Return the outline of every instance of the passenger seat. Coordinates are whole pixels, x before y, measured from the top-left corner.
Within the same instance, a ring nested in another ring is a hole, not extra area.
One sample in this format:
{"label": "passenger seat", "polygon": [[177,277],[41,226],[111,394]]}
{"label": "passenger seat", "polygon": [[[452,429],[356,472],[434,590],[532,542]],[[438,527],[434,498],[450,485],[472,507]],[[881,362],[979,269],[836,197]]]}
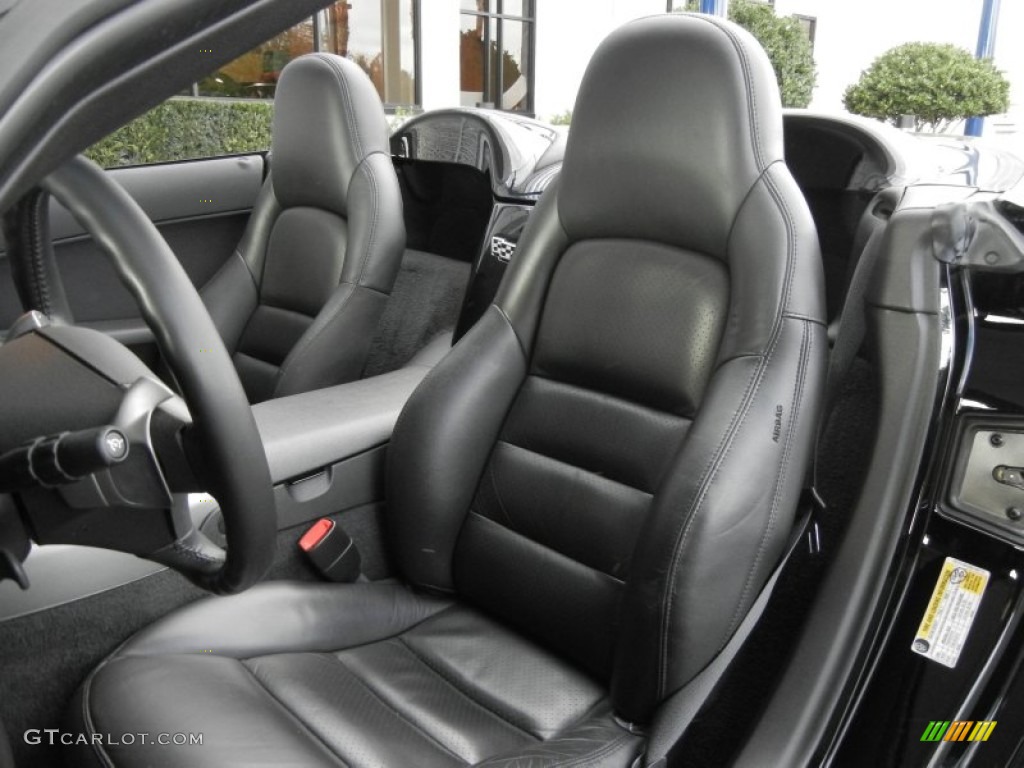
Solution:
{"label": "passenger seat", "polygon": [[405,242],[401,194],[389,151],[389,134],[381,101],[371,81],[355,63],[333,54],[311,54],[292,61],[282,71],[276,92],[272,144],[273,169],[266,180],[238,248],[201,293],[232,357],[250,402],[254,403],[358,379],[362,374],[375,332],[398,272]]}

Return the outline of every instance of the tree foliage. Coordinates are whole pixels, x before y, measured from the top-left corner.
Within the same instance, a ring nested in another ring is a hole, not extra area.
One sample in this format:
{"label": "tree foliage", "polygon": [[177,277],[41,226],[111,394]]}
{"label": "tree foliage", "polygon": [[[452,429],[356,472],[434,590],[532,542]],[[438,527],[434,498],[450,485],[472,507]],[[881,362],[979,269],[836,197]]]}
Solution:
{"label": "tree foliage", "polygon": [[[816,70],[810,41],[796,16],[778,17],[770,4],[749,0],[730,0],[728,7],[728,18],[751,33],[762,44],[774,69],[781,94],[783,105],[787,107],[806,107],[810,102],[816,79]],[[699,0],[689,0],[684,9],[691,12],[699,10]]]}
{"label": "tree foliage", "polygon": [[914,115],[917,130],[945,131],[953,123],[971,116],[983,116],[1005,112],[1009,106],[1009,82],[990,60],[976,60],[968,51],[950,44],[916,42],[902,45],[891,49],[876,59],[855,84],[848,87],[842,100],[847,111],[897,124],[901,116]]}
{"label": "tree foliage", "polygon": [[551,116],[548,121],[551,125],[566,126],[571,125],[572,115],[572,110],[564,110],[566,111]]}
{"label": "tree foliage", "polygon": [[767,4],[750,0],[730,0],[727,17],[751,33],[763,46],[775,71],[784,107],[808,107],[816,80],[816,70],[810,41],[799,21],[794,16],[782,17],[776,15],[773,7]]}

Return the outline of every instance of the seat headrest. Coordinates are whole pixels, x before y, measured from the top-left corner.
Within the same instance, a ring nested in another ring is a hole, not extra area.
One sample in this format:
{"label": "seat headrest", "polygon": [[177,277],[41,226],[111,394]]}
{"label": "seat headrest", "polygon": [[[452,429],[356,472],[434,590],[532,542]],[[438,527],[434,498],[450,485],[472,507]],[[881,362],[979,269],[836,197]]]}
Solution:
{"label": "seat headrest", "polygon": [[559,214],[570,239],[607,237],[652,239],[724,258],[732,221],[749,190],[766,167],[783,158],[783,134],[780,101],[772,67],[758,42],[740,27],[715,17],[693,14],[669,14],[636,20],[618,29],[601,44],[591,60],[577,98],[560,181]]}
{"label": "seat headrest", "polygon": [[374,153],[389,153],[388,129],[381,101],[373,84],[360,67],[352,61],[331,54],[317,53],[303,56],[291,61],[281,72],[275,97],[272,140],[273,163],[272,170],[274,193],[283,207],[312,206],[346,215],[349,183],[355,171],[366,157]]}

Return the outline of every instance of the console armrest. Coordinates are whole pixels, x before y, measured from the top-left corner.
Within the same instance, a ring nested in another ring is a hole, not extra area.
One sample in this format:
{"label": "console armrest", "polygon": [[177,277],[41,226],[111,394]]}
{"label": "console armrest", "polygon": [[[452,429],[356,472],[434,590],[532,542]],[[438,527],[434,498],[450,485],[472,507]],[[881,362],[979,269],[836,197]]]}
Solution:
{"label": "console armrest", "polygon": [[267,401],[253,406],[253,412],[265,449],[272,479],[275,484],[312,473],[387,442],[400,412],[409,396],[430,369],[427,365],[412,365],[390,373],[328,388]]}

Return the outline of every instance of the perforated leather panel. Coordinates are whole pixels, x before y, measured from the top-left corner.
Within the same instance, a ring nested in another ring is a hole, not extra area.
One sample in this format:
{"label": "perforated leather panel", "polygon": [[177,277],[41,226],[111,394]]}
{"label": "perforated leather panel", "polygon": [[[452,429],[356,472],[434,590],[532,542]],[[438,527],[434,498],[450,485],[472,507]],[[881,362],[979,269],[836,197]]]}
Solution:
{"label": "perforated leather panel", "polygon": [[723,263],[707,255],[642,240],[587,240],[571,245],[560,260],[552,278],[533,355],[533,374],[573,384],[681,416],[692,416],[713,369],[729,296],[728,272]]}
{"label": "perforated leather panel", "polygon": [[460,592],[604,678],[608,676],[622,588],[629,575],[631,556],[662,477],[683,441],[713,367],[725,322],[729,295],[727,270],[720,261],[668,246],[631,240],[601,240],[576,243],[566,251],[554,272],[542,316],[529,373],[510,410],[484,472],[456,551],[456,585]]}
{"label": "perforated leather panel", "polygon": [[[437,768],[581,765],[622,767],[638,753],[641,739],[615,723],[605,689],[548,652],[473,610],[416,595],[395,584],[301,585],[270,583],[222,606],[199,602],[128,643],[91,677],[72,716],[85,719],[77,728],[110,728],[111,719],[132,732],[203,732],[203,744],[175,754],[174,747],[135,743],[83,748],[76,756],[87,764],[187,765],[191,768],[268,765],[291,765],[360,768]],[[110,702],[110,710],[91,711],[91,701]],[[325,610],[334,627],[324,628]]]}

